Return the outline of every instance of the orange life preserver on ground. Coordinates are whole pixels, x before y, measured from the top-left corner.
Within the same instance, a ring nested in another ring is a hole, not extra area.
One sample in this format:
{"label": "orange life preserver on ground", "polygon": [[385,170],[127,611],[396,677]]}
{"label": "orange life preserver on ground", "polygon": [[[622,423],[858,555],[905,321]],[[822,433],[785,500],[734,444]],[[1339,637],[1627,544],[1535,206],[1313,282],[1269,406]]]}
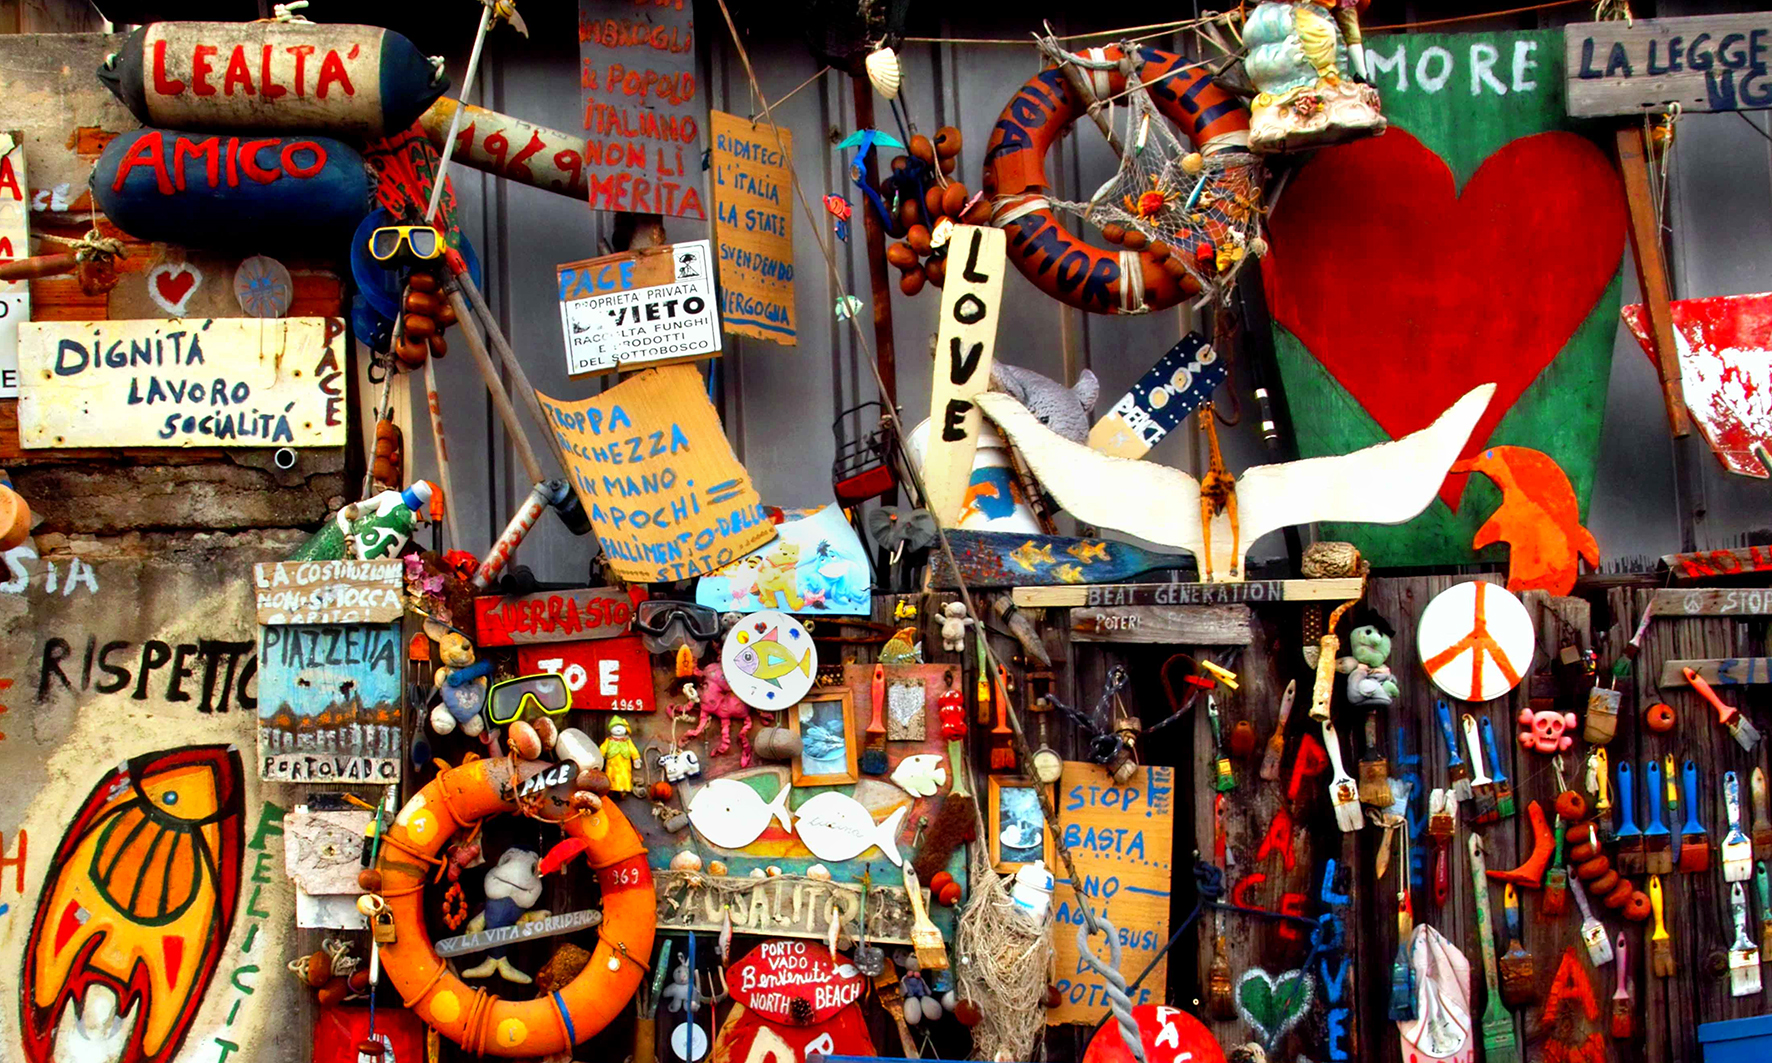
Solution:
{"label": "orange life preserver on ground", "polygon": [[[1169,308],[1200,290],[1197,280],[1185,274],[1178,278],[1163,268],[1161,260],[1146,251],[1097,249],[1070,234],[1048,204],[1044,161],[1049,148],[1087,108],[1057,67],[1045,69],[1017,90],[997,122],[987,148],[981,188],[991,197],[993,223],[1008,233],[1008,256],[1035,286],[1063,302],[1087,311],[1108,314]],[[1147,48],[1139,50],[1144,63],[1140,73],[1157,108],[1204,154],[1228,150],[1247,151],[1249,115],[1242,101],[1212,83],[1208,69],[1190,66],[1182,56]],[[1115,70],[1084,70],[1098,98],[1105,99],[1126,89],[1125,75]],[[1085,51],[1088,59],[1117,63],[1123,51],[1114,45]],[[1175,254],[1192,253],[1192,248],[1175,248]]]}
{"label": "orange life preserver on ground", "polygon": [[478,759],[444,771],[405,804],[385,833],[376,866],[381,874],[381,894],[395,922],[396,941],[380,946],[381,965],[406,1006],[435,1029],[470,1052],[501,1057],[538,1058],[571,1048],[606,1027],[625,1007],[645,974],[655,935],[656,901],[645,848],[637,832],[610,800],[597,811],[573,815],[566,803],[546,797],[542,817],[559,820],[566,835],[586,841],[585,858],[599,876],[603,919],[597,929],[599,941],[588,964],[572,982],[557,991],[528,1001],[505,1000],[462,981],[436,952],[427,933],[422,907],[423,888],[440,861],[437,855],[457,832],[493,814],[519,811],[517,794],[522,783],[556,765],[505,758]]}

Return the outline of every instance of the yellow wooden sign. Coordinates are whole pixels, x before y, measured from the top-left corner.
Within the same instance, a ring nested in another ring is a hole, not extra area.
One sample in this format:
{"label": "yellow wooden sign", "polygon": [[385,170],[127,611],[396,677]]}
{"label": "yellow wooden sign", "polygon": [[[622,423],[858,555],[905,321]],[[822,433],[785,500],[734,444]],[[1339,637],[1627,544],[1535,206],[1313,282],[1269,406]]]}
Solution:
{"label": "yellow wooden sign", "polygon": [[277,319],[240,318],[111,320],[25,323],[19,333],[20,401],[18,411],[20,441],[24,448],[105,447],[290,447],[342,446],[346,440],[344,325],[336,319],[305,317]]}
{"label": "yellow wooden sign", "polygon": [[721,298],[721,322],[725,332],[768,340],[788,347],[796,344],[793,236],[792,147],[790,131],[781,128],[779,146],[774,127],[715,110],[710,113],[713,142],[710,163]]}
{"label": "yellow wooden sign", "polygon": [[[1075,863],[1084,899],[1098,917],[1105,914],[1117,929],[1122,943],[1121,972],[1130,983],[1155,958],[1168,939],[1174,807],[1173,768],[1141,767],[1128,784],[1118,787],[1104,767],[1092,763],[1066,761],[1057,792],[1058,830]],[[1048,1013],[1048,1023],[1096,1023],[1108,1014],[1104,979],[1080,959],[1075,934],[1085,920],[1075,889],[1061,867],[1053,869],[1059,880],[1055,895],[1057,986],[1062,1002]],[[1167,962],[1164,958],[1132,994],[1133,1004],[1163,1004]],[[1090,938],[1104,963],[1108,954],[1104,938]]]}
{"label": "yellow wooden sign", "polygon": [[679,365],[642,371],[593,398],[568,403],[537,394],[568,461],[570,478],[616,575],[630,582],[667,582],[706,574],[776,536],[748,474],[726,440],[718,415],[705,394],[703,377],[693,366]]}
{"label": "yellow wooden sign", "polygon": [[954,227],[951,238],[947,273],[939,319],[931,395],[931,412],[922,474],[927,491],[929,511],[945,526],[956,526],[964,503],[983,416],[971,398],[988,388],[1006,264],[1006,242],[1003,229],[963,225]]}

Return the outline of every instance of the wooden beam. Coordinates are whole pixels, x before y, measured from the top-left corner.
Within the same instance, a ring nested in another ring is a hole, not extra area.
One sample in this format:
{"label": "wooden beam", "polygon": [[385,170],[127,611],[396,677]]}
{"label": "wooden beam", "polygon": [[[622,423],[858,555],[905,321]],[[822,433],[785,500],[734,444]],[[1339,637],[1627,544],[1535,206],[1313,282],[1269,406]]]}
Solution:
{"label": "wooden beam", "polygon": [[1281,601],[1343,601],[1360,596],[1362,583],[1360,578],[1258,580],[1241,583],[1161,583],[1015,587],[1011,593],[1017,607],[1092,607],[1254,604]]}
{"label": "wooden beam", "polygon": [[1665,408],[1672,436],[1679,439],[1690,433],[1669,301],[1669,288],[1659,226],[1649,185],[1649,164],[1642,129],[1634,125],[1616,131],[1616,148],[1624,183],[1629,214],[1629,234],[1640,290],[1649,314]]}
{"label": "wooden beam", "polygon": [[1660,687],[1688,686],[1682,669],[1691,668],[1706,682],[1714,686],[1725,686],[1772,683],[1772,658],[1759,657],[1753,658],[1709,659],[1676,659],[1664,661],[1658,683]]}
{"label": "wooden beam", "polygon": [[1175,645],[1247,646],[1253,642],[1250,609],[1246,604],[1203,606],[1122,606],[1074,609],[1070,615],[1073,641],[1095,643],[1133,643]]}
{"label": "wooden beam", "polygon": [[1749,616],[1772,615],[1772,588],[1753,588],[1663,589],[1655,591],[1653,602],[1653,612],[1656,617],[1703,616]]}
{"label": "wooden beam", "polygon": [[[862,216],[872,300],[875,363],[883,386],[882,402],[896,410],[896,369],[892,322],[891,296],[892,284],[888,275],[885,254],[885,232],[878,216],[864,198],[857,210]],[[856,129],[875,129],[873,89],[866,76],[857,75],[852,78]],[[862,178],[870,184],[878,185],[876,151],[857,161],[862,168]]]}

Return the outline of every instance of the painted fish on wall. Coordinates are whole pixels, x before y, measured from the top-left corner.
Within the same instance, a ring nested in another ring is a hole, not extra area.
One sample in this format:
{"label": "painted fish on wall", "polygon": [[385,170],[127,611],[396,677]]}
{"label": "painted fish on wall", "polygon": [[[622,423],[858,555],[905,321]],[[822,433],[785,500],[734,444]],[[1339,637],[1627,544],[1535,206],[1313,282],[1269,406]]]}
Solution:
{"label": "painted fish on wall", "polygon": [[[104,775],[74,815],[49,865],[26,945],[21,990],[21,1037],[29,1063],[71,1058],[65,1038],[107,1039],[120,1063],[165,1063],[176,1054],[198,1011],[231,930],[239,894],[243,840],[241,757],[232,745],[205,745],[163,750],[135,757]],[[113,1004],[109,1031],[90,1019],[107,1003]]]}

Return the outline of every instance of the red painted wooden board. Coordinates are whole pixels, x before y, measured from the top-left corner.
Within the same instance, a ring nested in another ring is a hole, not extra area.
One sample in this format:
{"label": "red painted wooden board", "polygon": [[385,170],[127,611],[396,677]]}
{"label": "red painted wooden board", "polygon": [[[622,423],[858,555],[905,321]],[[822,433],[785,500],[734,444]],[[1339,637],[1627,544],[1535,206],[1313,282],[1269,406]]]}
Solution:
{"label": "red painted wooden board", "polygon": [[648,713],[655,709],[654,680],[650,657],[638,635],[625,637],[519,646],[517,655],[520,675],[553,672],[563,676],[570,691],[573,710]]}
{"label": "red painted wooden board", "polygon": [[[1769,466],[1760,456],[1772,442],[1772,292],[1674,301],[1670,305],[1687,407],[1713,451],[1729,473],[1767,479]],[[1655,358],[1646,309],[1641,303],[1621,308],[1623,319],[1653,362]]]}
{"label": "red painted wooden board", "polygon": [[477,644],[485,647],[609,637],[624,633],[632,622],[633,608],[627,593],[613,588],[600,587],[543,592],[517,597],[483,596],[475,600]]}
{"label": "red painted wooden board", "polygon": [[[1460,456],[1471,457],[1482,451],[1496,425],[1582,324],[1617,272],[1625,236],[1626,211],[1619,179],[1608,159],[1589,140],[1560,130],[1519,137],[1489,156],[1460,191],[1446,162],[1404,129],[1393,127],[1382,136],[1322,152],[1294,178],[1270,219],[1272,249],[1261,271],[1274,318],[1294,334],[1393,439],[1425,427],[1471,387],[1493,380],[1499,391]],[[1451,474],[1440,494],[1455,510],[1468,474]]]}

